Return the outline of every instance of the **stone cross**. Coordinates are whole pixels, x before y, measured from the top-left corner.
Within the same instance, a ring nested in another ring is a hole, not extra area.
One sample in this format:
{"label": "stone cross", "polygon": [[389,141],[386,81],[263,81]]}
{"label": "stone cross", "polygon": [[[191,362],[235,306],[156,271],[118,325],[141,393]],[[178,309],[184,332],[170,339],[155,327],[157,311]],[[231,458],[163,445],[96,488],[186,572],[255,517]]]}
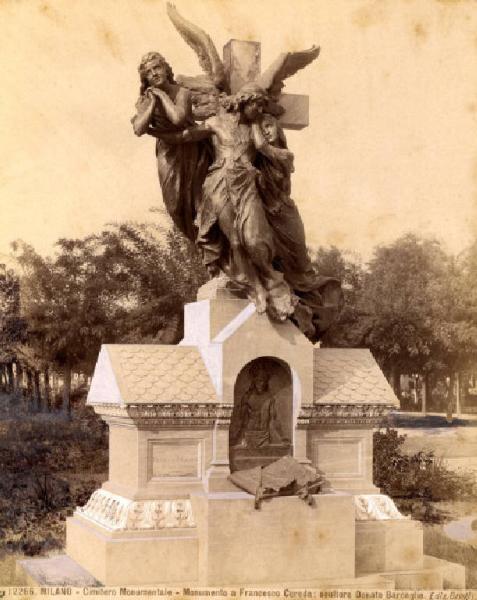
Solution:
{"label": "stone cross", "polygon": [[[230,40],[223,48],[223,60],[230,89],[230,93],[234,94],[247,82],[252,81],[260,75],[261,47],[259,42],[235,40]],[[279,120],[281,126],[287,129],[301,130],[309,125],[309,96],[300,94],[281,94],[279,104],[286,110]]]}

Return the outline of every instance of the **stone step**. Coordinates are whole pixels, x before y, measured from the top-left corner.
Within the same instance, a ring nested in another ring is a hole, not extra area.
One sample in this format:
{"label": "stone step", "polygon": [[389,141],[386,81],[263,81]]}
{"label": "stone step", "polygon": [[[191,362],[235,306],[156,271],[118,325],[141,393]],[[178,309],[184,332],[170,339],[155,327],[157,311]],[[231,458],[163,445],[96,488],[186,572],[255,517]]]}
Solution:
{"label": "stone step", "polygon": [[[65,554],[44,558],[35,558],[18,561],[17,566],[17,585],[25,585],[37,587],[61,587],[65,586],[78,587],[97,587],[102,585],[75,561]],[[284,582],[266,586],[267,588],[295,590],[332,589],[371,589],[390,590],[394,589],[394,582],[391,578],[376,574],[347,579],[325,579],[314,581],[295,582],[291,585]],[[264,584],[246,584],[247,589],[264,589]],[[199,588],[197,581],[189,584],[194,589]]]}
{"label": "stone step", "polygon": [[101,585],[92,575],[66,554],[61,554],[45,558],[34,558],[21,560],[17,562],[16,569],[16,577],[18,585],[57,587],[61,586],[84,587],[96,587]]}
{"label": "stone step", "polygon": [[423,568],[412,570],[392,571],[379,573],[384,577],[394,582],[395,589],[418,590],[465,589],[465,566],[429,556],[423,556]]}

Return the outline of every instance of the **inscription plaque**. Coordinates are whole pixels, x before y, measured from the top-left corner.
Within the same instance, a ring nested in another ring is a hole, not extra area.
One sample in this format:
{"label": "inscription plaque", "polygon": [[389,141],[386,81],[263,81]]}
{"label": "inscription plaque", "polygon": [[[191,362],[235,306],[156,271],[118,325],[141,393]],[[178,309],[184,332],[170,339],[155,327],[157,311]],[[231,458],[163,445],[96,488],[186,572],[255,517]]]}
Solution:
{"label": "inscription plaque", "polygon": [[314,463],[329,476],[338,478],[343,477],[361,477],[363,473],[362,448],[362,440],[351,438],[335,438],[333,439],[314,440],[313,446],[314,458]]}
{"label": "inscription plaque", "polygon": [[199,440],[155,440],[149,442],[149,479],[189,478],[200,479],[201,473],[201,445]]}

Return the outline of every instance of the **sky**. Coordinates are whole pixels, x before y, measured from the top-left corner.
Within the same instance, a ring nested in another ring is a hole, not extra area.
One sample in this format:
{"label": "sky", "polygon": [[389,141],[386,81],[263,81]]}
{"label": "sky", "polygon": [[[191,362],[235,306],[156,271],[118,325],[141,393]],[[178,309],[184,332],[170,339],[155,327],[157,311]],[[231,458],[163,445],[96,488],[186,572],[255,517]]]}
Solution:
{"label": "sky", "polygon": [[[220,51],[229,38],[261,41],[263,69],[282,51],[306,49],[315,43],[321,46],[320,58],[288,81],[285,91],[310,95],[310,127],[287,133],[290,149],[296,154],[292,194],[300,209],[310,246],[333,245],[369,257],[375,244],[386,244],[409,231],[441,239],[448,251],[458,253],[470,243],[477,231],[477,3],[472,0],[175,0],[181,14],[207,31]],[[9,251],[11,241],[21,238],[43,254],[51,254],[58,237],[80,237],[98,231],[111,222],[167,219],[149,208],[163,205],[155,167],[153,138],[134,136],[130,122],[138,92],[137,64],[144,53],[157,49],[166,57],[177,74],[193,75],[201,73],[197,58],[169,22],[164,0],[4,0],[0,1],[2,88],[0,103],[0,261]]]}

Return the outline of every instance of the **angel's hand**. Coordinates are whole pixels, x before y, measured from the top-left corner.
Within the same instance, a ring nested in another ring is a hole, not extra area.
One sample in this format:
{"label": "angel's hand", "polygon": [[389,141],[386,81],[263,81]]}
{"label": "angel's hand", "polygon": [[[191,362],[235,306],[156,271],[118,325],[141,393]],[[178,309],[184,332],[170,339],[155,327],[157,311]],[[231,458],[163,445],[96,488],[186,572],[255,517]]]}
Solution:
{"label": "angel's hand", "polygon": [[141,96],[136,105],[136,113],[131,120],[135,134],[140,136],[146,133],[150,123],[155,105],[155,99],[150,97],[146,94]]}
{"label": "angel's hand", "polygon": [[138,113],[142,113],[148,110],[152,109],[155,103],[155,97],[150,94],[146,91],[143,95],[140,96],[136,104],[136,108]]}
{"label": "angel's hand", "polygon": [[148,92],[151,98],[155,99],[156,98],[162,99],[165,97],[169,98],[168,94],[165,91],[158,88],[148,88]]}

